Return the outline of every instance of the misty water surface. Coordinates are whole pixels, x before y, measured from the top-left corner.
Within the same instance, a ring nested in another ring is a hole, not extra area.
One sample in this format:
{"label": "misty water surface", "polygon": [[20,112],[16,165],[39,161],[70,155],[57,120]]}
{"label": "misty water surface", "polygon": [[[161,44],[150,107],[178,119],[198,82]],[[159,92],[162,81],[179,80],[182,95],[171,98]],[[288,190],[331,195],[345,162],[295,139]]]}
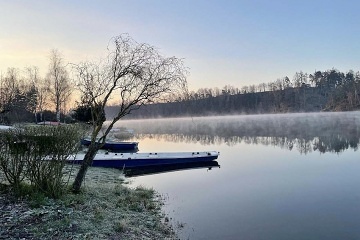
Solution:
{"label": "misty water surface", "polygon": [[360,167],[358,148],[360,135],[360,113],[356,112],[342,113],[289,114],[250,116],[238,116],[149,120],[121,121],[119,126],[134,128],[141,152],[168,151],[197,151],[216,150],[220,152],[218,162],[221,168],[200,168],[131,178],[134,186],[141,185],[152,187],[164,195],[166,202],[164,209],[171,218],[174,225],[180,227],[178,231],[182,239],[360,239],[360,192],[358,188]]}

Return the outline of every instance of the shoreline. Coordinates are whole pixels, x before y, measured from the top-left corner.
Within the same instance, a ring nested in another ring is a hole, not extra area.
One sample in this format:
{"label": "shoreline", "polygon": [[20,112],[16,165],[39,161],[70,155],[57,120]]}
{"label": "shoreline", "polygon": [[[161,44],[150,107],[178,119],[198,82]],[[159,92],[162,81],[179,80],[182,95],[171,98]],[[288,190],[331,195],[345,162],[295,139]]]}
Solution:
{"label": "shoreline", "polygon": [[[3,183],[0,187],[0,239],[179,239],[162,210],[163,200],[155,190],[142,187],[130,188],[122,175],[120,170],[116,169],[92,167],[88,169],[81,194],[66,193],[59,199],[42,198],[37,200],[24,198],[16,199],[6,190]],[[68,182],[72,184],[72,176]],[[72,169],[72,173],[76,173],[76,170]]]}

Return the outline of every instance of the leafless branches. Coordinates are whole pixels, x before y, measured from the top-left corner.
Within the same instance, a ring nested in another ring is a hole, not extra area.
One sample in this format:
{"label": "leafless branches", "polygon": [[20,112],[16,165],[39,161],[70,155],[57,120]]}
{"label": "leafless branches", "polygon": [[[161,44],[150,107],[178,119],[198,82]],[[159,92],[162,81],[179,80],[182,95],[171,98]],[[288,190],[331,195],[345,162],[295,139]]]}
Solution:
{"label": "leafless branches", "polygon": [[109,53],[106,59],[98,63],[84,62],[74,66],[78,81],[77,85],[82,94],[83,101],[91,106],[104,108],[110,101],[115,101],[120,106],[119,111],[113,122],[115,122],[132,111],[138,108],[143,104],[166,99],[169,95],[183,92],[187,89],[186,74],[186,69],[183,64],[183,60],[172,56],[168,58],[161,56],[155,48],[147,44],[137,42],[127,35],[121,35],[112,39],[111,43],[108,47]]}
{"label": "leafless branches", "polygon": [[[118,120],[144,104],[162,100],[172,94],[187,91],[186,72],[182,59],[174,57],[163,57],[154,47],[144,43],[138,43],[132,39],[129,35],[125,34],[113,38],[108,46],[109,53],[105,59],[99,63],[84,62],[73,66],[78,80],[77,85],[82,94],[82,102],[91,107],[93,121],[92,142],[85,157],[82,165],[76,177],[73,187],[74,192],[79,191],[88,166],[90,166],[97,151],[100,148],[99,143],[104,144],[106,137],[113,126]],[[109,101],[115,101],[119,105],[119,109],[116,115],[100,138],[98,143],[96,140],[105,120],[104,115],[104,110]]]}
{"label": "leafless branches", "polygon": [[72,90],[67,70],[63,62],[63,60],[59,51],[53,48],[50,55],[50,59],[49,70],[47,76],[48,86],[48,90],[51,100],[55,105],[57,117],[57,121],[60,121],[60,117],[61,105],[67,101],[71,94]]}

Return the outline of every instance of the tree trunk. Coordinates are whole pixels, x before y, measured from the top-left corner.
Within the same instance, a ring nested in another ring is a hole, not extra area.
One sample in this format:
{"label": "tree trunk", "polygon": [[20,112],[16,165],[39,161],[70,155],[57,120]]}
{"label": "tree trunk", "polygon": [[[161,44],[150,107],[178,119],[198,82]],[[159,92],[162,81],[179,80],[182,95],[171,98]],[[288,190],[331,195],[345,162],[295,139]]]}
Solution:
{"label": "tree trunk", "polygon": [[95,143],[90,145],[88,150],[85,155],[83,161],[79,170],[77,174],[73,184],[72,189],[74,193],[79,193],[84,179],[89,166],[91,166],[94,158],[98,150],[99,149],[98,144]]}
{"label": "tree trunk", "polygon": [[61,117],[60,113],[60,109],[58,107],[56,110],[56,121],[60,123],[60,115]]}

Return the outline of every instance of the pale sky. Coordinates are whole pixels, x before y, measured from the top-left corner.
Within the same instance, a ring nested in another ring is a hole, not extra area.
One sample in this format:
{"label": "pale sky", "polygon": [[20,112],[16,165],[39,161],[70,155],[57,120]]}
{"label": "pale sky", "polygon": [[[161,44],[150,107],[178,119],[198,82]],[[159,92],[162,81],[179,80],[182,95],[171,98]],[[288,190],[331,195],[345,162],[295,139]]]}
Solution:
{"label": "pale sky", "polygon": [[28,66],[38,66],[42,75],[47,72],[48,58],[51,49],[56,48],[62,53],[65,61],[75,63],[86,60],[97,60],[104,56],[110,38],[126,32],[138,42],[144,42],[157,47],[163,55],[183,58],[190,72],[188,79],[190,90],[196,90],[203,87],[220,87],[231,85],[240,88],[245,85],[267,83],[285,76],[292,78],[297,70],[312,73],[316,70],[324,71],[333,68],[345,72],[349,70],[360,71],[360,1],[336,0],[218,0],[94,0],[81,1],[69,0],[64,1],[46,0],[2,0],[0,6],[0,71],[4,73],[9,66],[23,69]]}

